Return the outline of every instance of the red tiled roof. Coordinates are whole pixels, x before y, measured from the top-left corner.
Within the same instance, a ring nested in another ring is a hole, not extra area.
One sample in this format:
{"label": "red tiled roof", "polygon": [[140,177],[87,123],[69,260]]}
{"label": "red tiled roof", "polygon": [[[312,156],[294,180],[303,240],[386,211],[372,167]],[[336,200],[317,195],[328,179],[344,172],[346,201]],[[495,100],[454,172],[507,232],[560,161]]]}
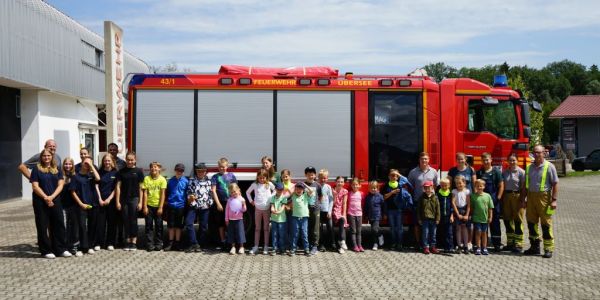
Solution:
{"label": "red tiled roof", "polygon": [[571,95],[564,101],[550,114],[549,118],[579,118],[600,117],[600,95]]}

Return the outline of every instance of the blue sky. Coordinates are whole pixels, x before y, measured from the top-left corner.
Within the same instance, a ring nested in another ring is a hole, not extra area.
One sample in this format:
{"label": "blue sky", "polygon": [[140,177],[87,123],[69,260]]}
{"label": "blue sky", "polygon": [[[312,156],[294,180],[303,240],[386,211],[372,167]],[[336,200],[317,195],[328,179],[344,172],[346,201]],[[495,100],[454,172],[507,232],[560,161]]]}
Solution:
{"label": "blue sky", "polygon": [[112,20],[124,29],[124,46],[131,53],[152,65],[159,66],[174,62],[181,68],[189,68],[198,72],[216,72],[221,64],[233,64],[280,67],[325,65],[357,74],[404,74],[429,63],[441,61],[456,67],[478,67],[506,62],[510,65],[525,65],[540,68],[551,62],[567,59],[589,66],[600,63],[600,0],[576,1],[534,0],[528,1],[477,1],[465,0],[443,1],[388,1],[382,0],[364,1],[290,0],[286,1],[190,0],[108,0],[101,1],[48,0],[50,4],[88,28],[102,35],[104,20]]}

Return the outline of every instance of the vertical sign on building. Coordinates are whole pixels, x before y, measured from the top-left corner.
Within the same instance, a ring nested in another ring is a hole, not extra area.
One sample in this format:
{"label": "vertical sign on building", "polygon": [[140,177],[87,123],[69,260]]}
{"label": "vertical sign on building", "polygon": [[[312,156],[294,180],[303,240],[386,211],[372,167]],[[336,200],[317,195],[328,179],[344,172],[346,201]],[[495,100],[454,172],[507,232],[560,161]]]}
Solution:
{"label": "vertical sign on building", "polygon": [[105,62],[105,88],[107,128],[107,143],[117,143],[120,152],[124,152],[126,148],[125,141],[125,102],[123,94],[123,80],[124,70],[123,47],[122,39],[123,35],[123,30],[111,21],[104,21],[104,40]]}

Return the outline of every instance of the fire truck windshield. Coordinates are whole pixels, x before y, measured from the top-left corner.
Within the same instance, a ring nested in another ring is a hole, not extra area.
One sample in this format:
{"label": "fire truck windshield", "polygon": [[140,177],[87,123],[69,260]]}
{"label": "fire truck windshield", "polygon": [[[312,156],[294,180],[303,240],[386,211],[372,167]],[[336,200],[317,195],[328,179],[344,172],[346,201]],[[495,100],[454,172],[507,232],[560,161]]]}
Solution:
{"label": "fire truck windshield", "polygon": [[468,131],[475,132],[490,132],[503,139],[518,139],[518,130],[516,114],[514,105],[512,101],[501,101],[496,105],[486,105],[480,100],[469,100]]}

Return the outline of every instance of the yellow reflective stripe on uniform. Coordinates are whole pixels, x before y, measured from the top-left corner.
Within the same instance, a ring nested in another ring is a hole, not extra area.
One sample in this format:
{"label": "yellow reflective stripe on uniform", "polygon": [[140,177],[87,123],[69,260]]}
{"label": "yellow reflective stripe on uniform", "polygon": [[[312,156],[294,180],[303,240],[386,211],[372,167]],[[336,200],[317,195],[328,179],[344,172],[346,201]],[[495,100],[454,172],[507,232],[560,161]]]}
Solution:
{"label": "yellow reflective stripe on uniform", "polygon": [[[549,163],[548,161],[544,161],[544,165],[543,167],[542,174],[539,191],[542,192],[544,192],[547,178],[547,172],[549,167]],[[526,189],[529,189],[529,172],[531,164],[528,164],[526,168]]]}
{"label": "yellow reflective stripe on uniform", "polygon": [[549,162],[547,161],[544,162],[543,172],[540,185],[540,192],[544,192],[545,190],[546,181],[547,177],[547,173],[549,166]]}

